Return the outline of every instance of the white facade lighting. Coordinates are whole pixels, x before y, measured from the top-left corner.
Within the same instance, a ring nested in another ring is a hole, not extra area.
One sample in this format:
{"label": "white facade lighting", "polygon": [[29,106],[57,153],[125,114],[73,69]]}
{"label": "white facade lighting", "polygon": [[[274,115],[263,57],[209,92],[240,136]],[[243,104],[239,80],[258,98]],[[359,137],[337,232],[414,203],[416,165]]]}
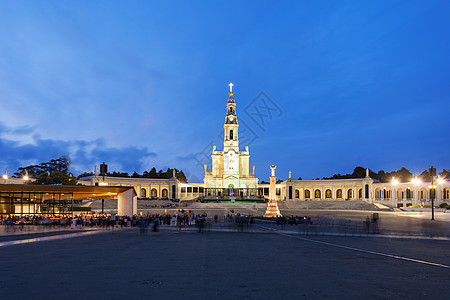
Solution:
{"label": "white facade lighting", "polygon": [[422,182],[417,178],[414,178],[412,181],[412,183],[416,184],[414,185],[418,185]]}

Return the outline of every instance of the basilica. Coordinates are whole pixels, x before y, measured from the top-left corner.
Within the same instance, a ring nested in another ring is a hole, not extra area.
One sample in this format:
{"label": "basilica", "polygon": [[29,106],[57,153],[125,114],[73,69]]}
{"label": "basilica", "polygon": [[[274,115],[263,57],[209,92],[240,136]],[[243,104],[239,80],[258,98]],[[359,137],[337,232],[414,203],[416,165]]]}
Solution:
{"label": "basilica", "polygon": [[217,146],[213,146],[211,158],[212,158],[212,169],[208,173],[207,164],[204,165],[205,172],[204,175],[204,186],[206,189],[206,196],[209,198],[213,197],[229,196],[252,197],[256,196],[258,180],[255,176],[255,166],[252,166],[252,170],[250,173],[249,164],[250,155],[248,146],[246,146],[244,151],[240,151],[239,142],[239,125],[236,110],[236,103],[233,97],[234,94],[232,90],[233,84],[230,83],[229,97],[226,106],[226,113],[224,125],[224,132],[223,151],[217,150]]}

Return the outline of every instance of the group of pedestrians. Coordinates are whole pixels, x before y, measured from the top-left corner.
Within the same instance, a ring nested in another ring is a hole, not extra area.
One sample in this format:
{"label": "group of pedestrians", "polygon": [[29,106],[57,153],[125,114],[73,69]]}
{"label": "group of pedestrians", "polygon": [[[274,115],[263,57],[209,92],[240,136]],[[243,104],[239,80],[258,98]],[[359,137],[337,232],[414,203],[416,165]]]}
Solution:
{"label": "group of pedestrians", "polygon": [[125,216],[121,216],[105,214],[83,214],[76,216],[63,216],[53,215],[41,216],[37,215],[23,216],[14,216],[12,215],[0,217],[0,225],[5,225],[6,230],[23,230],[24,226],[39,226],[43,228],[59,229],[68,228],[74,229],[93,228],[99,228],[108,229],[128,227],[149,227],[151,224],[156,232],[159,225],[180,226],[184,226],[193,225],[201,219],[206,218],[207,214],[195,214],[191,211],[184,211],[173,214],[160,214]]}

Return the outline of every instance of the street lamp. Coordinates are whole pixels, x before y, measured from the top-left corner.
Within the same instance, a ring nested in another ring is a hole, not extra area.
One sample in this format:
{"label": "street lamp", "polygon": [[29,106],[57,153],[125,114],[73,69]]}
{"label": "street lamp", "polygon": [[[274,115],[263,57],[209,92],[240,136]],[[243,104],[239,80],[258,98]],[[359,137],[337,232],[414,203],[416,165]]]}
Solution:
{"label": "street lamp", "polygon": [[392,184],[394,185],[398,185],[399,181],[395,178],[392,179]]}
{"label": "street lamp", "polygon": [[431,200],[432,216],[431,220],[435,220],[434,215],[434,205],[435,191],[435,187],[433,184],[433,180],[435,175],[436,177],[436,167],[435,169],[432,165],[430,169],[429,167],[429,174],[431,178],[430,196]]}

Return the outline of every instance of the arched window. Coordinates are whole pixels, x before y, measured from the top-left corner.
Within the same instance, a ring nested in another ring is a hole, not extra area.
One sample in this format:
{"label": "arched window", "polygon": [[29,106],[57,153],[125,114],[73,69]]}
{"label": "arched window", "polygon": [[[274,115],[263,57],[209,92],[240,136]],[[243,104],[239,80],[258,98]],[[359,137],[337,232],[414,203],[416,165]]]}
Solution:
{"label": "arched window", "polygon": [[443,193],[443,198],[444,200],[448,200],[450,195],[450,192],[448,188],[444,188]]}
{"label": "arched window", "polygon": [[325,193],[325,198],[330,199],[332,198],[332,191],[329,189],[327,189]]}
{"label": "arched window", "polygon": [[406,198],[408,199],[412,199],[412,192],[410,188],[408,187],[406,190]]}
{"label": "arched window", "polygon": [[360,188],[358,192],[358,198],[361,199],[362,197],[362,188]]}
{"label": "arched window", "polygon": [[296,189],[295,192],[295,198],[298,199],[299,199],[299,190]]}
{"label": "arched window", "polygon": [[315,198],[321,198],[321,191],[317,189],[315,191]]}
{"label": "arched window", "polygon": [[233,140],[233,130],[230,130],[230,139]]}
{"label": "arched window", "polygon": [[427,192],[425,188],[421,188],[420,191],[420,198],[421,200],[425,200],[427,197]]}
{"label": "arched window", "polygon": [[151,198],[157,198],[157,192],[156,188],[152,188],[151,191]]}
{"label": "arched window", "polygon": [[305,190],[305,199],[309,199],[310,197],[310,191],[309,190]]}
{"label": "arched window", "polygon": [[347,199],[352,199],[352,189],[349,189],[347,193]]}
{"label": "arched window", "polygon": [[342,189],[338,189],[336,192],[336,198],[342,198]]}
{"label": "arched window", "polygon": [[163,189],[162,192],[162,198],[164,198],[164,199],[168,198],[168,190],[167,189]]}
{"label": "arched window", "polygon": [[147,197],[146,190],[145,188],[141,188],[141,198],[146,198]]}

